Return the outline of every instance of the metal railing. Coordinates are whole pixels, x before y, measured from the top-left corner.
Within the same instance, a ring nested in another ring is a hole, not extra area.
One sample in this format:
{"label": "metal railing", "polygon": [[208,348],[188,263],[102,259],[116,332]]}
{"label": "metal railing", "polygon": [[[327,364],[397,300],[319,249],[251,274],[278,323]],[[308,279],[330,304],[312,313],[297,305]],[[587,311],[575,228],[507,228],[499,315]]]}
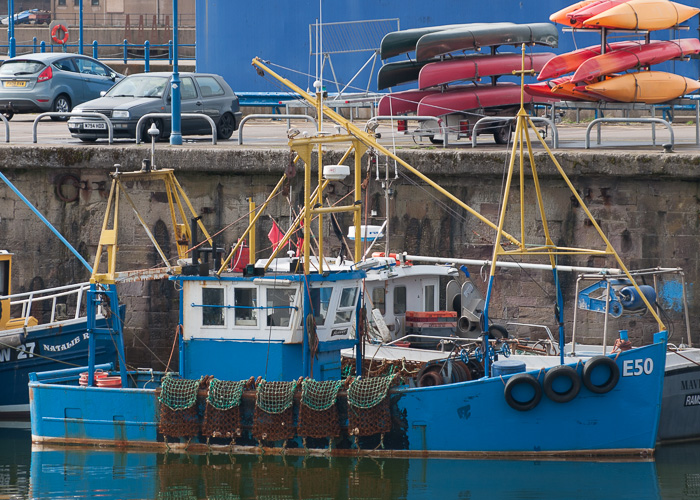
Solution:
{"label": "metal railing", "polygon": [[84,112],[80,113],[70,112],[67,113],[63,112],[43,112],[34,119],[32,131],[33,143],[37,143],[37,130],[38,122],[43,118],[48,116],[51,117],[76,116],[95,118],[99,118],[106,123],[106,125],[108,132],[108,138],[109,144],[113,144],[113,125],[107,116],[101,113],[91,112]]}
{"label": "metal railing", "polygon": [[590,132],[593,126],[597,126],[597,144],[601,144],[601,123],[648,123],[652,124],[652,132],[653,136],[652,141],[653,145],[656,145],[656,137],[654,124],[658,123],[666,126],[669,131],[670,137],[670,147],[672,148],[674,144],[674,134],[672,126],[668,121],[658,118],[597,118],[590,122],[586,129],[585,140],[585,149],[590,149]]}
{"label": "metal railing", "polygon": [[[488,122],[509,121],[514,121],[517,117],[483,117],[476,122],[472,130],[472,148],[476,147],[477,143],[477,131],[483,124],[485,129]],[[543,122],[552,129],[552,149],[557,149],[559,145],[557,128],[554,122],[548,118],[531,116],[529,118],[533,123],[538,122]]]}
{"label": "metal railing", "polygon": [[[125,64],[131,61],[144,61],[147,73],[150,60],[167,60],[169,65],[173,65],[174,48],[172,39],[162,44],[152,44],[147,40],[142,44],[130,43],[125,39],[119,44],[99,44],[96,39],[89,45],[92,49],[91,56],[96,59],[100,59],[100,55],[105,59],[121,59]],[[29,53],[62,52],[79,52],[79,43],[68,43],[64,45],[48,44],[44,41],[39,42],[37,38],[33,36],[31,44],[14,44],[16,54],[20,55]],[[196,44],[186,44],[178,43],[178,60],[195,60]],[[10,49],[10,44],[0,44],[0,50],[9,55]]]}
{"label": "metal railing", "polygon": [[243,128],[245,123],[252,119],[268,119],[272,118],[274,119],[287,118],[287,127],[290,128],[290,119],[303,119],[312,122],[317,130],[318,126],[316,119],[308,115],[294,114],[251,114],[243,118],[239,124],[238,133],[238,144],[243,145]]}
{"label": "metal railing", "polygon": [[[89,290],[90,283],[86,282],[77,284],[15,294],[8,296],[0,297],[0,299],[10,299],[10,307],[17,306],[21,307],[21,317],[24,318],[24,327],[28,326],[28,324],[33,306],[45,302],[51,302],[50,323],[72,319],[78,319],[85,316],[85,311],[82,311],[83,297],[85,293]],[[66,309],[59,313],[57,305],[66,303]],[[70,299],[72,313],[69,314],[69,310],[67,304]],[[63,298],[60,304],[57,300]],[[74,300],[69,298],[73,296]]]}
{"label": "metal railing", "polygon": [[[141,131],[143,123],[148,119],[153,118],[170,118],[172,113],[147,113],[140,118],[137,123],[135,136],[137,144],[141,143]],[[181,118],[202,118],[208,121],[212,129],[212,144],[217,144],[217,128],[215,123],[212,118],[207,115],[200,113],[181,113]]]}

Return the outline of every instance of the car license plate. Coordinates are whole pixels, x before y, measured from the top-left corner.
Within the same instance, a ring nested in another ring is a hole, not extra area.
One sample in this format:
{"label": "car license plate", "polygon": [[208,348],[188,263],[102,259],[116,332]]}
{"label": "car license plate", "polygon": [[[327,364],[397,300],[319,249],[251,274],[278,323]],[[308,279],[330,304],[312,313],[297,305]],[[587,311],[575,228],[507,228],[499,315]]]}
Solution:
{"label": "car license plate", "polygon": [[4,84],[5,87],[26,87],[27,83],[26,81],[5,81]]}
{"label": "car license plate", "polygon": [[104,123],[99,122],[97,123],[84,123],[83,125],[83,129],[97,129],[102,130],[106,129],[106,124]]}

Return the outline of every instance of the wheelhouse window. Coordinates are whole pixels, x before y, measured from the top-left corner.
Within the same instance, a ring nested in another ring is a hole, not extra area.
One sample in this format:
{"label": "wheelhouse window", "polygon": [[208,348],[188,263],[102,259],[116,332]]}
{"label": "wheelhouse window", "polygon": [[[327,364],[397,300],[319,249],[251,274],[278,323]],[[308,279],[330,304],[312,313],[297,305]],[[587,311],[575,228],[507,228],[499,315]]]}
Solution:
{"label": "wheelhouse window", "polygon": [[406,310],[407,299],[406,288],[405,286],[399,286],[394,289],[394,297],[393,310],[394,314],[405,314]]}
{"label": "wheelhouse window", "polygon": [[253,288],[236,288],[234,292],[235,316],[235,324],[241,326],[257,326],[257,290]]}
{"label": "wheelhouse window", "polygon": [[267,289],[267,326],[280,326],[285,327],[289,326],[295,300],[295,291],[290,289]]}
{"label": "wheelhouse window", "polygon": [[224,288],[202,288],[202,301],[203,307],[202,311],[203,318],[201,323],[205,326],[224,326]]}
{"label": "wheelhouse window", "polygon": [[323,287],[321,288],[312,288],[310,292],[310,299],[314,314],[314,317],[316,325],[324,325],[327,316],[333,288],[327,287]]}
{"label": "wheelhouse window", "polygon": [[343,323],[350,322],[355,311],[357,291],[357,287],[353,287],[351,288],[344,288],[342,291],[340,300],[336,314],[335,323]]}
{"label": "wheelhouse window", "polygon": [[372,303],[374,309],[378,309],[384,316],[386,308],[385,303],[385,297],[386,293],[384,287],[377,287],[371,290],[371,295]]}
{"label": "wheelhouse window", "polygon": [[435,311],[435,285],[426,285],[424,288],[424,298],[425,296],[424,305],[424,311],[429,312]]}

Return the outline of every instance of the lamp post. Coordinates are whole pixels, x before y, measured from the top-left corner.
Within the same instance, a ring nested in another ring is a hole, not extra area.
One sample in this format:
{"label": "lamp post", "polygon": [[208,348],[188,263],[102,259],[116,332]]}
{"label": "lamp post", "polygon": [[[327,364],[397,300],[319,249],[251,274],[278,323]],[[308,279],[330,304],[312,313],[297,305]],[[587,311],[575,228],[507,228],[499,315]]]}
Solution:
{"label": "lamp post", "polygon": [[173,70],[171,80],[171,124],[170,145],[182,145],[181,122],[181,102],[180,81],[178,69],[178,0],[173,0]]}
{"label": "lamp post", "polygon": [[83,0],[79,0],[79,54],[83,55],[83,29],[84,25],[83,12]]}
{"label": "lamp post", "polygon": [[14,24],[14,0],[9,0],[8,3],[8,57],[15,57],[15,47]]}

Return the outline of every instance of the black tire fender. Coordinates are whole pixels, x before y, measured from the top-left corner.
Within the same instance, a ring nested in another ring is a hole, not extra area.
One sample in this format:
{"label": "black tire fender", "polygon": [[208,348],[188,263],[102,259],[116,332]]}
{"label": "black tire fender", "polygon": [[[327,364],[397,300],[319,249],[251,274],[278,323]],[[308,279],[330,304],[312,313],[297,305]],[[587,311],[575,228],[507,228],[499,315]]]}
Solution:
{"label": "black tire fender", "polygon": [[495,339],[509,339],[509,333],[505,327],[500,325],[493,324],[489,326],[488,333],[489,331],[489,337]]}
{"label": "black tire fender", "polygon": [[[581,387],[581,380],[577,372],[573,367],[566,365],[560,365],[552,368],[546,372],[543,382],[543,388],[544,392],[549,399],[555,402],[564,403],[571,401],[578,395]],[[554,389],[555,381],[560,378],[567,378],[570,382],[570,387],[565,392],[559,392]]]}
{"label": "black tire fender", "polygon": [[[542,389],[538,381],[533,375],[525,373],[521,373],[512,376],[506,383],[504,391],[505,400],[509,406],[518,411],[528,411],[536,407],[539,403],[542,397]],[[533,397],[528,401],[517,401],[513,396],[514,389],[521,384],[529,386],[533,389],[534,393]]]}
{"label": "black tire fender", "polygon": [[[584,366],[582,376],[583,383],[592,393],[603,394],[609,392],[616,386],[619,380],[620,374],[619,368],[616,362],[612,359],[606,356],[596,356],[589,359]],[[604,383],[599,385],[594,384],[592,380],[593,372],[599,367],[607,367],[610,372],[610,375]]]}

